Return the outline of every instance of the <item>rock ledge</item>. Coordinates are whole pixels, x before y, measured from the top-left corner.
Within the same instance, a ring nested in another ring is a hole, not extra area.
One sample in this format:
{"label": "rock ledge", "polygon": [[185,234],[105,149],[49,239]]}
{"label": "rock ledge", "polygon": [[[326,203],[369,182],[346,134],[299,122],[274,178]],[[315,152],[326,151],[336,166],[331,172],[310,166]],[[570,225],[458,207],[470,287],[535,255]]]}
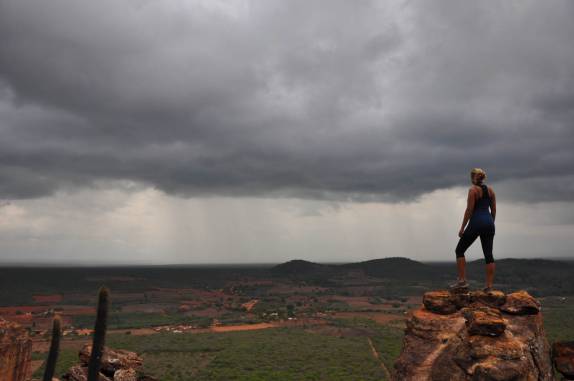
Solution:
{"label": "rock ledge", "polygon": [[460,289],[452,291],[439,290],[425,293],[422,307],[414,312],[407,322],[402,352],[395,365],[394,381],[448,381],[554,381],[550,347],[544,333],[540,303],[525,291],[520,291],[506,295],[500,291],[483,292]]}
{"label": "rock ledge", "polygon": [[[116,350],[105,347],[103,353],[99,381],[157,381],[153,377],[139,374],[138,370],[142,364],[142,359],[137,353],[124,350]],[[68,381],[87,381],[87,372],[89,359],[91,354],[92,346],[87,344],[82,347],[79,353],[80,364],[72,367],[67,372],[62,378]]]}

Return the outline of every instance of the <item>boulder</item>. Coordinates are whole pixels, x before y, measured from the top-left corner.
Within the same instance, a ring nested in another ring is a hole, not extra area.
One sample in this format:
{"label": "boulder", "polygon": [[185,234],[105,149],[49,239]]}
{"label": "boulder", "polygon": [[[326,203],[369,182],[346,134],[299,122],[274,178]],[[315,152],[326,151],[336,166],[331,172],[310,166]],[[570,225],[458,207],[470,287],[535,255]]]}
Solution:
{"label": "boulder", "polygon": [[506,302],[499,308],[504,312],[509,314],[520,315],[535,315],[539,313],[540,309],[540,303],[533,297],[525,291],[521,290],[507,295]]}
{"label": "boulder", "polygon": [[450,314],[455,312],[459,309],[452,294],[448,291],[444,290],[437,291],[433,291],[427,292],[423,295],[423,303],[426,309],[432,312],[440,314]]}
{"label": "boulder", "polygon": [[423,303],[426,309],[433,312],[441,314],[451,314],[462,308],[466,307],[472,304],[477,305],[483,305],[498,308],[506,303],[506,295],[501,291],[495,290],[487,292],[483,291],[471,291],[467,288],[456,288],[451,290],[439,290],[426,292],[423,296]]}
{"label": "boulder", "polygon": [[506,303],[506,295],[501,291],[497,290],[487,291],[478,290],[471,293],[472,302],[486,305],[495,307],[499,307]]}
{"label": "boulder", "polygon": [[[137,353],[125,350],[118,350],[104,347],[104,352],[102,357],[102,361],[100,373],[100,381],[159,381],[153,377],[148,375],[138,374],[138,370],[142,365],[142,359]],[[91,354],[92,346],[86,343],[79,352],[80,364],[72,367],[69,370],[63,377],[64,380],[73,381],[87,381],[87,373],[88,365]]]}
{"label": "boulder", "polygon": [[[116,350],[105,347],[103,352],[101,370],[102,373],[111,377],[114,376],[116,371],[122,369],[137,369],[142,366],[142,361],[141,357],[137,355],[137,353],[125,350]],[[90,358],[92,347],[90,344],[85,344],[79,352],[80,362],[83,366],[87,366]]]}
{"label": "boulder", "polygon": [[488,307],[482,307],[470,308],[466,307],[462,312],[466,320],[466,324],[469,335],[500,336],[504,331],[506,327],[506,323],[499,310]]}
{"label": "boulder", "polygon": [[119,369],[114,373],[113,377],[113,381],[138,381],[137,373],[135,369]]}
{"label": "boulder", "polygon": [[[501,304],[502,292],[489,295],[471,293],[471,304],[461,309],[452,308],[454,298],[441,291],[436,291],[425,294],[427,301],[422,308],[415,310],[407,320],[402,351],[394,366],[393,380],[401,381],[554,381],[550,347],[544,333],[542,314],[538,312],[534,315],[532,307],[522,308],[527,304],[517,301],[537,301],[525,292],[516,293],[518,297],[513,297]],[[503,314],[502,305],[518,313]],[[528,314],[518,314],[526,310]]]}
{"label": "boulder", "polygon": [[552,349],[552,354],[554,365],[557,371],[563,375],[565,379],[570,380],[574,380],[574,340],[569,342],[557,342],[553,344]]}
{"label": "boulder", "polygon": [[0,317],[0,381],[22,381],[26,380],[27,375],[30,370],[31,362],[32,341],[27,332],[23,327],[16,323],[5,320]]}

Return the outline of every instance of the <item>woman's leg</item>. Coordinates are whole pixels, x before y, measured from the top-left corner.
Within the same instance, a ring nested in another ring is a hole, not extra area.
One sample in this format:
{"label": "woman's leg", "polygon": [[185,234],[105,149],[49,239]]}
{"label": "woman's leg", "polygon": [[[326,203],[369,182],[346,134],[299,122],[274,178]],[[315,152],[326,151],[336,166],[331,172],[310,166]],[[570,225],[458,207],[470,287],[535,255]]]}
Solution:
{"label": "woman's leg", "polygon": [[486,287],[492,288],[493,286],[493,282],[495,270],[495,264],[494,262],[492,263],[488,263],[486,266]]}
{"label": "woman's leg", "polygon": [[476,239],[479,235],[472,229],[468,227],[463,233],[462,237],[460,238],[455,250],[457,261],[458,280],[466,280],[465,263],[466,265],[464,254],[466,251]]}
{"label": "woman's leg", "polygon": [[461,257],[457,257],[457,264],[458,280],[464,281],[466,279],[465,264],[466,266],[465,257],[463,256]]}
{"label": "woman's leg", "polygon": [[493,248],[493,243],[494,233],[490,232],[489,233],[481,234],[480,236],[483,253],[485,258],[486,268],[486,287],[493,287],[493,282],[495,269],[495,265],[493,256],[492,252]]}

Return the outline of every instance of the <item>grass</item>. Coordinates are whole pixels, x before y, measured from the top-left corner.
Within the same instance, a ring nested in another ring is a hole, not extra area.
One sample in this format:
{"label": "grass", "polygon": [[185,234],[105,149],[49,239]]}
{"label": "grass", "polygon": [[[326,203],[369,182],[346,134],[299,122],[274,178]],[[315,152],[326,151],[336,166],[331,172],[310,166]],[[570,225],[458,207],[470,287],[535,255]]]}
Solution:
{"label": "grass", "polygon": [[550,343],[558,341],[570,341],[574,340],[574,319],[571,318],[574,316],[574,297],[570,296],[569,297],[557,298],[548,298],[542,301],[542,310],[544,321],[544,326],[547,337]]}
{"label": "grass", "polygon": [[361,329],[371,338],[374,346],[388,370],[392,372],[394,363],[400,354],[402,349],[404,332],[402,328],[379,324],[370,319],[365,318],[355,317],[356,318],[333,319],[332,324],[341,327]]}
{"label": "grass", "polygon": [[[403,332],[401,325],[382,325],[366,318],[331,319],[330,326],[348,329],[344,332],[358,332],[340,337],[325,333],[321,329],[309,330],[302,328],[276,328],[254,331],[194,334],[190,333],[177,334],[165,332],[147,336],[108,334],[107,346],[137,351],[144,359],[143,371],[164,381],[204,380],[286,380],[316,381],[359,380],[384,380],[384,375],[379,364],[373,357],[366,338],[370,338],[387,368],[392,372],[394,363],[402,348]],[[543,302],[544,326],[549,342],[574,340],[574,297],[546,298]],[[57,368],[57,375],[62,375],[69,367],[78,363],[77,349],[62,349]],[[169,321],[175,316],[151,314],[140,314],[130,325],[136,326]],[[44,359],[45,354],[33,353],[33,359]],[[40,377],[44,368],[40,368],[33,376]],[[122,325],[122,320],[115,320],[116,326]],[[132,319],[127,313],[121,319]]]}
{"label": "grass", "polygon": [[[59,376],[67,372],[69,368],[79,363],[78,350],[76,349],[68,349],[64,348],[60,350],[56,367],[55,376]],[[41,367],[34,372],[33,377],[41,379],[44,372],[44,363]],[[39,354],[34,352],[33,359],[47,359],[47,353]]]}
{"label": "grass", "polygon": [[[163,333],[147,336],[109,335],[108,344],[113,347],[134,350],[144,357],[144,371],[165,381],[201,380],[284,380],[311,381],[364,380],[383,380],[384,376],[379,364],[373,357],[365,337],[340,337],[308,332],[301,328],[274,328],[265,330],[221,333],[189,334]],[[376,345],[384,348],[384,343],[389,339],[381,338]],[[389,360],[394,354],[394,350],[388,353]]]}

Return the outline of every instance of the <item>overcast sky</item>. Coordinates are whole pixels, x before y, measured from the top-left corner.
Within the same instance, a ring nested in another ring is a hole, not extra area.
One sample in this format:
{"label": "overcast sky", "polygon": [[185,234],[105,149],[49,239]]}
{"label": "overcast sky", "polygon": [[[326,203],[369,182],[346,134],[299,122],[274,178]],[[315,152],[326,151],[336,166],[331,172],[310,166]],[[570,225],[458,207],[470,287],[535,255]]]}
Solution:
{"label": "overcast sky", "polygon": [[[484,167],[498,200],[494,257],[574,257],[574,1],[543,2],[538,0],[462,1],[329,1],[103,0],[0,0],[0,262],[146,263],[277,262],[297,258],[319,261],[352,261],[401,255],[420,260],[453,260],[472,167]],[[468,252],[469,259],[483,258],[478,240]]]}

